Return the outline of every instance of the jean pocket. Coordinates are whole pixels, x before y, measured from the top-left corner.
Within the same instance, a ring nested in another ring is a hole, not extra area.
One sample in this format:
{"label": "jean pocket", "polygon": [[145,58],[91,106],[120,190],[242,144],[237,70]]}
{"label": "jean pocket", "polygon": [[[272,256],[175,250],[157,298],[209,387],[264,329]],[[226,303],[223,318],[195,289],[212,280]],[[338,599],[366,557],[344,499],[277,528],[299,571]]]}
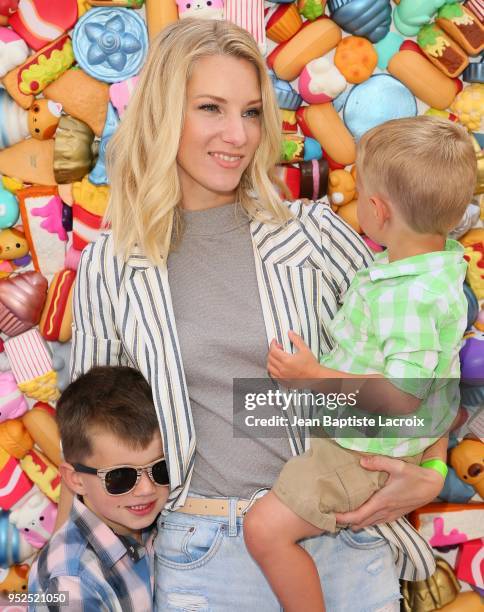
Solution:
{"label": "jean pocket", "polygon": [[387,540],[381,536],[364,529],[356,532],[354,532],[350,529],[341,529],[340,536],[349,547],[357,549],[372,549],[387,545]]}
{"label": "jean pocket", "polygon": [[160,564],[171,568],[190,569],[204,565],[215,555],[219,548],[221,543],[225,526],[219,523],[206,521],[202,523],[192,521],[182,524],[161,520],[158,524],[158,532],[155,542],[155,553]]}

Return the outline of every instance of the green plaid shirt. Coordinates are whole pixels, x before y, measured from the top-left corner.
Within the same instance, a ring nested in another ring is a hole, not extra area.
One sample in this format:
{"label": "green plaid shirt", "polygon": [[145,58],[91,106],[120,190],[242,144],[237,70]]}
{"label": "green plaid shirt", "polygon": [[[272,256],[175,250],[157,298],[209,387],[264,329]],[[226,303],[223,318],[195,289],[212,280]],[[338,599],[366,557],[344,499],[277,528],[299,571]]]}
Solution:
{"label": "green plaid shirt", "polygon": [[359,451],[394,456],[408,456],[418,454],[433,443],[447,431],[459,406],[458,382],[460,375],[459,353],[467,320],[467,302],[462,288],[467,265],[464,259],[462,246],[454,240],[446,240],[445,251],[427,253],[389,263],[386,251],[377,255],[373,264],[357,273],[345,297],[344,303],[334,319],[331,330],[335,344],[333,351],[321,357],[321,363],[330,368],[356,374],[380,373],[397,387],[421,399],[422,403],[415,415],[425,419],[425,437],[418,437],[418,427],[412,429],[410,434],[384,427],[384,436],[366,437],[358,430],[344,429],[345,437],[334,438],[341,446]]}

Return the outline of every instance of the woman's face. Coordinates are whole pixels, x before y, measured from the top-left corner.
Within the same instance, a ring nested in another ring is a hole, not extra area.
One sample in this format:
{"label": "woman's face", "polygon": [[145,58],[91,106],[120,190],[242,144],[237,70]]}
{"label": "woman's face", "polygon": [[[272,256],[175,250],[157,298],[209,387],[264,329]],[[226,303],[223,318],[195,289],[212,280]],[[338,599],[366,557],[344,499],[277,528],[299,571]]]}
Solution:
{"label": "woman's face", "polygon": [[256,68],[246,60],[221,55],[204,57],[197,61],[187,85],[186,115],[177,157],[177,163],[182,192],[182,205],[188,209],[203,209],[222,205],[234,201],[235,192],[244,171],[250,163],[261,140],[261,118],[262,106],[260,86]]}

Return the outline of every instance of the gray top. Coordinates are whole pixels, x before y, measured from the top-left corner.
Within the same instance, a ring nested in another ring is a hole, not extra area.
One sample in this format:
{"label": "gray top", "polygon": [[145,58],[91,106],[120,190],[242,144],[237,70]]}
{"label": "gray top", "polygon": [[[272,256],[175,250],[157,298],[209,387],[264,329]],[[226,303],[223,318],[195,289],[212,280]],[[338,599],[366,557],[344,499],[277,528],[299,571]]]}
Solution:
{"label": "gray top", "polygon": [[267,339],[259,296],[249,222],[243,211],[233,203],[208,210],[183,212],[185,229],[179,243],[168,259],[169,280],[177,329],[197,438],[195,463],[190,492],[203,495],[247,498],[258,488],[271,486],[285,462],[291,455],[287,437],[279,439],[260,439],[234,438],[232,423],[233,408],[232,385],[233,378],[266,378]]}

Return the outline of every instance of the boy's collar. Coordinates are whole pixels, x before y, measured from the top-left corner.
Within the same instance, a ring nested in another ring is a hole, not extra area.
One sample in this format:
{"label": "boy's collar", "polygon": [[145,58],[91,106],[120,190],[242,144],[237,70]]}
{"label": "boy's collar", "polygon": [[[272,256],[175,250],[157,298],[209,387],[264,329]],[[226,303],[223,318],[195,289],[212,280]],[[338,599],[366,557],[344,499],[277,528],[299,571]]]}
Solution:
{"label": "boy's collar", "polygon": [[456,241],[451,239],[447,239],[445,245],[445,250],[432,252],[414,256],[392,262],[388,262],[388,257],[386,251],[377,254],[374,261],[368,269],[369,278],[373,281],[408,276],[415,276],[455,265],[461,262],[464,263],[463,256],[464,250],[461,244]]}
{"label": "boy's collar", "polygon": [[126,553],[135,562],[142,558],[145,553],[145,547],[133,538],[128,536],[121,536],[117,534],[84,504],[80,496],[74,497],[71,513],[71,518],[79,530],[84,536],[103,565],[111,567],[121,559]]}

